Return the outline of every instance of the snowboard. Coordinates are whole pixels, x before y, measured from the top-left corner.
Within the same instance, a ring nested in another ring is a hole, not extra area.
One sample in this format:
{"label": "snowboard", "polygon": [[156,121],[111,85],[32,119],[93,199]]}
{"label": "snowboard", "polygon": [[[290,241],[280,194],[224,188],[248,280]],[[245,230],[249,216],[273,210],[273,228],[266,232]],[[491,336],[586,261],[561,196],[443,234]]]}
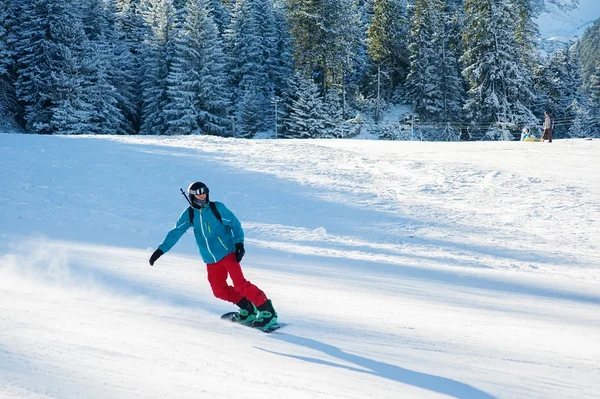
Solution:
{"label": "snowboard", "polygon": [[[236,312],[228,312],[219,317],[223,320],[235,323],[237,323],[234,318],[234,316],[238,313]],[[262,330],[258,328],[253,328],[255,329],[266,333],[270,333],[284,326],[286,324],[280,324],[278,323],[271,326],[267,329],[266,330]],[[245,326],[251,328],[253,327],[251,326]]]}

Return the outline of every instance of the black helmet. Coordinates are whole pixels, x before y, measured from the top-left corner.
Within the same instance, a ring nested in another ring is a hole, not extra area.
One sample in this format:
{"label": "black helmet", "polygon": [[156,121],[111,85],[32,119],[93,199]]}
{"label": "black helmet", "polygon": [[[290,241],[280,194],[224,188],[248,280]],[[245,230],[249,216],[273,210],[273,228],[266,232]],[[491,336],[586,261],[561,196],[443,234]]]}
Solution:
{"label": "black helmet", "polygon": [[[199,209],[205,206],[209,201],[209,189],[204,183],[200,182],[193,182],[188,188],[188,192],[189,198],[193,207]],[[200,195],[202,194],[206,194],[205,200],[200,200],[194,195]]]}

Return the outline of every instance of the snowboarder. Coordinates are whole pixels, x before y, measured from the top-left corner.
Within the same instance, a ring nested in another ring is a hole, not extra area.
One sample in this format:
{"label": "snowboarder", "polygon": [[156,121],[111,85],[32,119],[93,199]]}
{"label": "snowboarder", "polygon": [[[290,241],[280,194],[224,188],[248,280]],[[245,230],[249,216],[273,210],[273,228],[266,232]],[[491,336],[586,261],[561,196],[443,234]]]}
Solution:
{"label": "snowboarder", "polygon": [[[150,265],[154,265],[157,259],[170,250],[187,230],[192,227],[199,252],[207,267],[208,280],[215,297],[235,304],[241,309],[233,318],[239,323],[263,330],[267,330],[272,326],[277,324],[277,314],[265,293],[246,279],[243,274],[240,263],[245,253],[244,244],[244,235],[241,224],[234,214],[221,202],[209,202],[209,189],[203,182],[194,182],[189,186],[188,191],[190,206],[180,216],[175,226],[166,236],[164,240],[152,254],[149,261]],[[228,285],[227,280],[228,274],[233,282],[233,286]]]}
{"label": "snowboarder", "polygon": [[542,137],[541,141],[544,142],[547,138],[549,143],[552,143],[552,139],[554,124],[554,119],[552,115],[547,111],[545,111],[544,116],[545,114],[545,119],[543,128],[544,128],[543,136]]}

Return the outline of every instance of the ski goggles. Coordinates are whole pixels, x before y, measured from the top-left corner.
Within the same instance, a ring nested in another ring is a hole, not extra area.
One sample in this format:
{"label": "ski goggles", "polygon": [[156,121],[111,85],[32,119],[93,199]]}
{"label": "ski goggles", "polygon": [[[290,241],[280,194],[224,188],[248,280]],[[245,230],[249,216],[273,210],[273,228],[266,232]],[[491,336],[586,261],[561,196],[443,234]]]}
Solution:
{"label": "ski goggles", "polygon": [[188,193],[190,195],[206,195],[206,191],[207,191],[205,187],[202,187],[202,188],[195,190],[189,190]]}

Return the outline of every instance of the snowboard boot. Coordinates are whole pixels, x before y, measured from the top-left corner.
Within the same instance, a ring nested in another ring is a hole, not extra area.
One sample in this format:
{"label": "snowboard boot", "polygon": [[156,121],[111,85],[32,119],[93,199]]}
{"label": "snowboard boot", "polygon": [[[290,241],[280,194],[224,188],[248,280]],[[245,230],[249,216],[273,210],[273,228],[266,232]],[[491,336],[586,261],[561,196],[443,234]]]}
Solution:
{"label": "snowboard boot", "polygon": [[252,324],[257,318],[256,316],[258,312],[256,307],[249,301],[245,297],[236,304],[240,307],[239,312],[233,317],[234,321],[240,324],[244,325],[251,326]]}
{"label": "snowboard boot", "polygon": [[258,307],[259,312],[257,317],[252,324],[252,327],[259,329],[264,331],[277,324],[277,314],[272,305],[271,300],[267,300],[266,302]]}

